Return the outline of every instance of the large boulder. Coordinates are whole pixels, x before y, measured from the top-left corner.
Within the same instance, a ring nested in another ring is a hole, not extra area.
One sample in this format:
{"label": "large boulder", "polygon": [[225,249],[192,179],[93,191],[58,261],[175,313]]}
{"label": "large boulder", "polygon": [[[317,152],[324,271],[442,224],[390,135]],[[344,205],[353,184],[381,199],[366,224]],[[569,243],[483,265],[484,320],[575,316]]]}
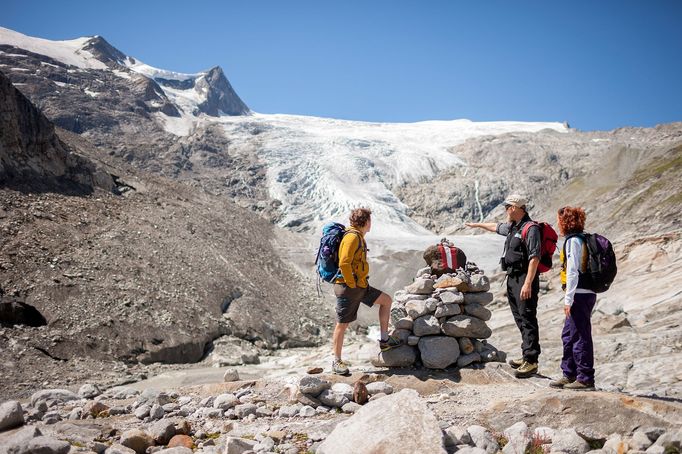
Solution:
{"label": "large boulder", "polygon": [[422,362],[425,367],[433,369],[443,369],[456,362],[460,353],[457,339],[447,336],[428,336],[420,339],[418,345],[421,355]]}
{"label": "large boulder", "polygon": [[[316,451],[319,454],[355,454],[361,452],[445,453],[442,432],[435,416],[415,390],[405,389],[397,393],[370,402],[361,408],[350,418],[338,424]],[[382,430],[367,430],[369,427],[378,427]]]}
{"label": "large boulder", "polygon": [[41,401],[48,402],[66,402],[74,400],[78,400],[81,398],[74,393],[68,390],[62,389],[46,389],[37,392],[32,395],[30,399],[31,406],[35,407],[37,403]]}
{"label": "large boulder", "polygon": [[0,404],[0,431],[2,431],[23,425],[24,423],[23,411],[19,401],[8,401]]}
{"label": "large boulder", "polygon": [[465,337],[482,339],[490,337],[492,333],[491,329],[487,326],[485,322],[477,318],[465,315],[459,315],[450,318],[440,326],[442,330],[446,335],[454,337]]}
{"label": "large boulder", "polygon": [[377,356],[372,358],[371,363],[377,367],[407,367],[413,365],[417,358],[417,354],[414,347],[405,345],[383,352],[380,352]]}

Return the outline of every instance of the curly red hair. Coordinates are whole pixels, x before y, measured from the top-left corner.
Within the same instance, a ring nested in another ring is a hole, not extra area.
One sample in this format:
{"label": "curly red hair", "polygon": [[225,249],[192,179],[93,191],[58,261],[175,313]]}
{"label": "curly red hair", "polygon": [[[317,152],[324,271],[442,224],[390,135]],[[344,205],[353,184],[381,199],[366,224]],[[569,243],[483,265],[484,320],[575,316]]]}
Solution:
{"label": "curly red hair", "polygon": [[586,218],[585,212],[583,208],[566,206],[558,210],[558,223],[560,231],[564,236],[576,233],[580,233],[583,232]]}
{"label": "curly red hair", "polygon": [[364,227],[371,218],[371,210],[367,208],[357,208],[352,211],[349,217],[350,224],[355,227],[360,228]]}

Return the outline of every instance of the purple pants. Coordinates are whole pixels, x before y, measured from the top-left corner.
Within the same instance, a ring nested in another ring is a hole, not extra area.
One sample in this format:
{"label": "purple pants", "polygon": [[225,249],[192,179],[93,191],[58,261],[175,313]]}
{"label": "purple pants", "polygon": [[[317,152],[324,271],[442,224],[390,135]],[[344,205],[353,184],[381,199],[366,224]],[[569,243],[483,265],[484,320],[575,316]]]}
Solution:
{"label": "purple pants", "polygon": [[569,317],[566,318],[562,332],[563,354],[561,366],[564,376],[574,378],[583,383],[594,383],[594,365],[593,344],[591,330],[591,314],[596,302],[596,295],[576,293]]}

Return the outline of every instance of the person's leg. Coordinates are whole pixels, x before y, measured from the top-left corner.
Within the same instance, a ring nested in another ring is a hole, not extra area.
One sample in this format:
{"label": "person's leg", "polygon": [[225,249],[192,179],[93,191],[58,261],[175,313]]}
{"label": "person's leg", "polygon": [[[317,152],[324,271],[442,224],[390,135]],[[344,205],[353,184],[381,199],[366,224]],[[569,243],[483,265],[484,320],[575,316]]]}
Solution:
{"label": "person's leg", "polygon": [[577,372],[576,363],[573,354],[574,345],[577,339],[577,333],[573,319],[570,317],[566,317],[562,333],[563,354],[560,366],[564,376],[568,378],[575,379]]}
{"label": "person's leg", "polygon": [[[507,278],[507,296],[509,307],[517,327],[523,338],[523,320],[519,311],[520,292],[521,288],[518,276],[508,275]],[[522,343],[522,352],[523,350],[523,341]]]}
{"label": "person's leg", "polygon": [[576,340],[573,350],[573,355],[576,363],[577,371],[577,381],[587,384],[593,384],[595,372],[594,367],[593,344],[591,332],[591,314],[596,301],[596,295],[592,294],[576,294],[574,303],[571,310],[571,316],[574,321],[576,329]]}
{"label": "person's leg", "polygon": [[344,336],[346,330],[350,323],[339,323],[337,322],[334,329],[333,336],[333,352],[336,360],[340,360],[342,356],[342,352]]}
{"label": "person's leg", "polygon": [[391,306],[392,302],[390,296],[383,292],[382,292],[373,304],[379,305],[379,319],[381,335],[384,341],[388,336],[388,327],[389,323]]}
{"label": "person's leg", "polygon": [[[531,298],[527,300],[519,300],[518,309],[521,318],[522,344],[523,356],[526,361],[533,364],[537,364],[540,352],[539,337],[539,327],[537,319],[537,308],[539,288],[539,281],[537,277],[532,285]],[[525,281],[525,276],[522,277]]]}

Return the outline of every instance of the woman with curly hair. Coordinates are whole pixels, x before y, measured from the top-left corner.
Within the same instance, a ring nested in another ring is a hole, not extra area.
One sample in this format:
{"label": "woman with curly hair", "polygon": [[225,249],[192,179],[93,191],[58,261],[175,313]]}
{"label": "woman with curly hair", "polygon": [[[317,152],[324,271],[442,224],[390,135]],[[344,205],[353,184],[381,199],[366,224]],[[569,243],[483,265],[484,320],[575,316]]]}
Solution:
{"label": "woman with curly hair", "polygon": [[560,256],[562,266],[561,275],[562,287],[565,291],[564,302],[565,323],[562,331],[563,353],[561,364],[563,377],[550,383],[551,387],[576,390],[594,390],[594,366],[593,345],[591,329],[591,314],[596,302],[596,294],[587,288],[583,277],[587,269],[588,251],[583,233],[586,216],[584,209],[577,207],[564,207],[559,209],[557,218],[560,234],[566,237]]}

